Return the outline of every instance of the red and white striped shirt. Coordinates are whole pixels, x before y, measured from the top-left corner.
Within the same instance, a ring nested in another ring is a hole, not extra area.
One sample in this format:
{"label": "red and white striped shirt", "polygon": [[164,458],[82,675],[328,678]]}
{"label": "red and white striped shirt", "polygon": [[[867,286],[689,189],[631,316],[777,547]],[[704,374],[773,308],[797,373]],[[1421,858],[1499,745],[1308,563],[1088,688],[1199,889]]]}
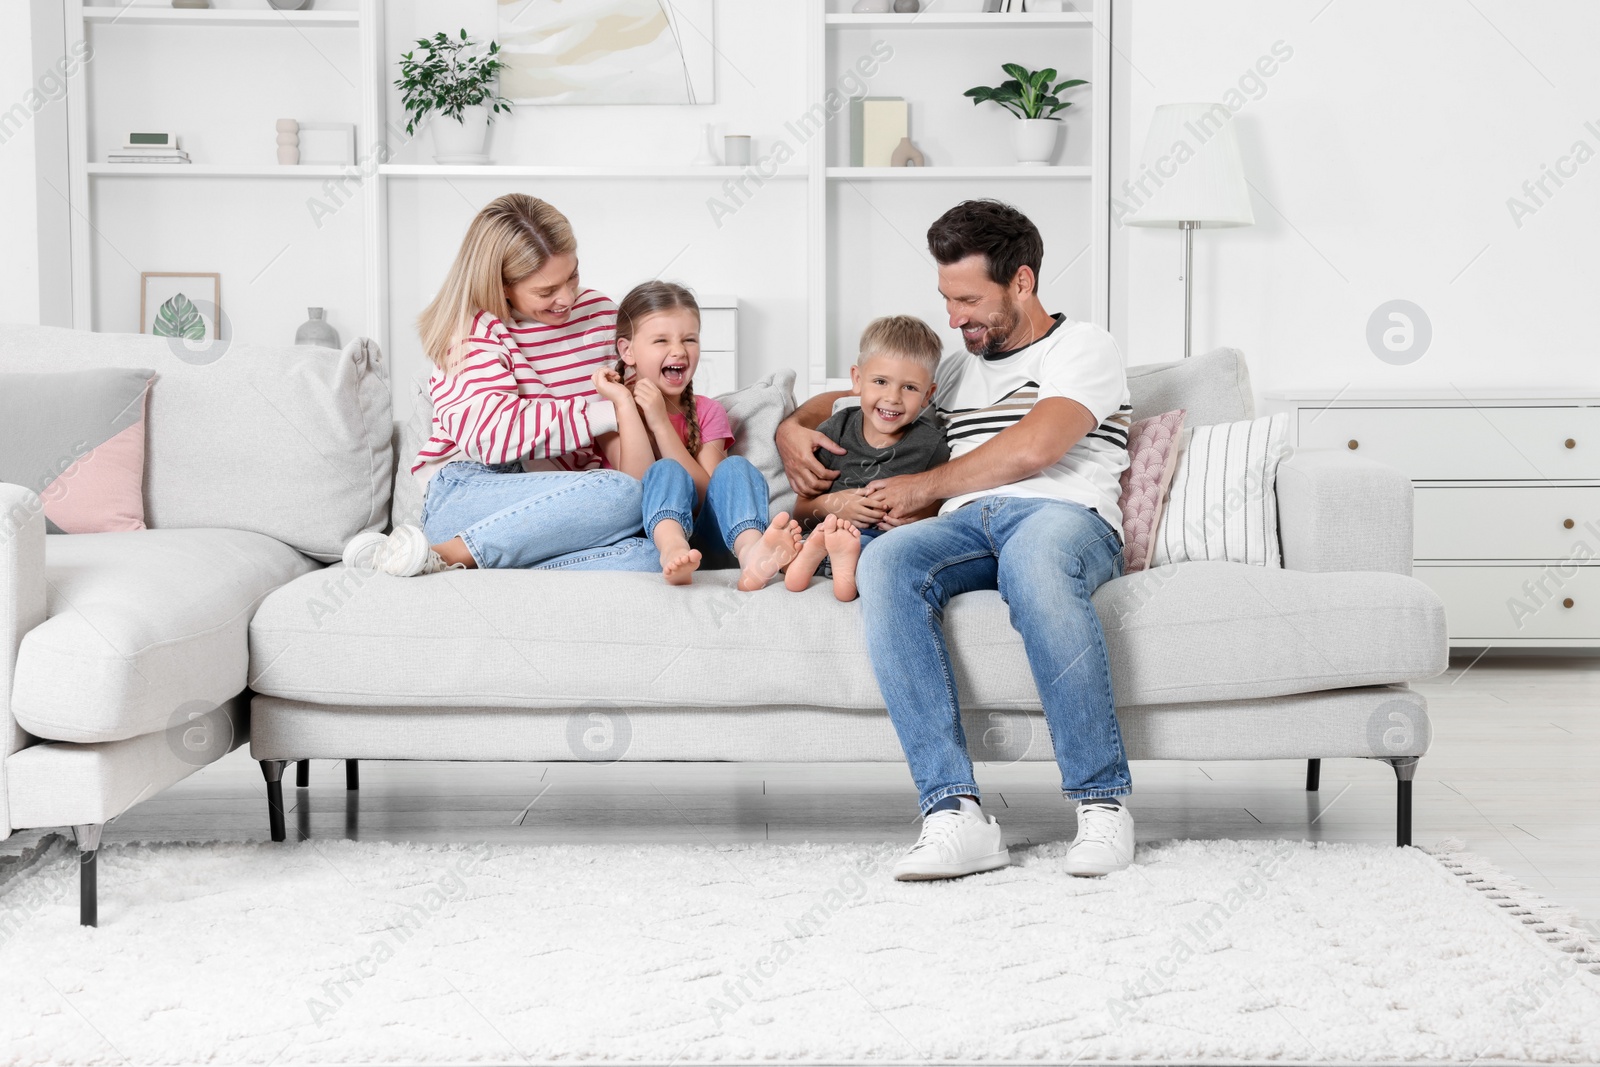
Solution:
{"label": "red and white striped shirt", "polygon": [[581,291],[569,320],[559,325],[517,321],[509,325],[484,311],[475,316],[462,356],[448,375],[436,369],[428,382],[434,411],[432,436],[420,451],[410,471],[426,485],[436,471],[449,462],[465,459],[496,465],[520,459],[525,471],[584,470],[601,466],[602,456],[595,450],[586,407],[597,396],[591,381],[596,367],[615,358],[616,303],[594,290]]}

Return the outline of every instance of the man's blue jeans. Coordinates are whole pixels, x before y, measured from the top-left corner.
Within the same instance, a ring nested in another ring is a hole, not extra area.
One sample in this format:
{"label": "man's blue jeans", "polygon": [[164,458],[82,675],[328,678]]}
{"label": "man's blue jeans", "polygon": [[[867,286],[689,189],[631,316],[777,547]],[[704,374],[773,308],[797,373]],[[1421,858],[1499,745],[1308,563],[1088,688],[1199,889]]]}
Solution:
{"label": "man's blue jeans", "polygon": [[702,564],[708,569],[738,566],[732,552],[735,540],[746,530],[764,531],[768,524],[769,499],[766,481],[754,465],[741,456],[727,456],[716,467],[711,475],[704,500],[696,510],[696,491],[692,477],[682,465],[671,459],[659,459],[647,470],[642,484],[643,526],[646,537],[652,536],[656,524],[668,518],[678,522],[693,547],[702,553]]}
{"label": "man's blue jeans", "polygon": [[1048,724],[1066,798],[1077,800],[1127,795],[1132,784],[1117,719],[1104,634],[1089,598],[1098,586],[1122,573],[1121,547],[1115,531],[1093,511],[1075,504],[1046,498],[983,497],[949,514],[896,528],[875,539],[863,553],[857,575],[866,641],[876,677],[917,786],[923,814],[948,796],[979,795],[959,713],[956,683],[942,628],[944,610],[951,597],[973,590],[998,589],[1009,608],[1011,625],[1020,633]]}

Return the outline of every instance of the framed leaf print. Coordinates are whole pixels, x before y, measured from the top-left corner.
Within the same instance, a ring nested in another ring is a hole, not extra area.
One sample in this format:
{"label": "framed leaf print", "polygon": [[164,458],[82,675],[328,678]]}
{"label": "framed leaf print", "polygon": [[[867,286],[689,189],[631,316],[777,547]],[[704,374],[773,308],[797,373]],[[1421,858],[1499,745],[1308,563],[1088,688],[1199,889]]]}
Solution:
{"label": "framed leaf print", "polygon": [[141,272],[140,333],[179,338],[188,341],[213,341],[218,339],[218,323],[221,318],[220,291],[220,274],[200,272]]}

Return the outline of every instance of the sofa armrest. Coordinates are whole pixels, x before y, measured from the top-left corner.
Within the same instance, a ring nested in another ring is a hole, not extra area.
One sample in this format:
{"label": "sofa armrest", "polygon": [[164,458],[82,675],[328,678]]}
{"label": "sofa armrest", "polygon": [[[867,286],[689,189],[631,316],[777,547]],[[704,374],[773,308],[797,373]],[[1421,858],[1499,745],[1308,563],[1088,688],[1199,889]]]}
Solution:
{"label": "sofa armrest", "polygon": [[11,715],[11,697],[18,651],[23,635],[46,619],[45,563],[45,521],[39,496],[21,486],[0,482],[0,840],[11,833],[5,759],[31,742],[29,738]]}
{"label": "sofa armrest", "polygon": [[1297,451],[1280,462],[1276,490],[1284,568],[1305,571],[1379,571],[1411,575],[1413,552],[1413,488],[1408,476],[1396,469],[1334,449]]}

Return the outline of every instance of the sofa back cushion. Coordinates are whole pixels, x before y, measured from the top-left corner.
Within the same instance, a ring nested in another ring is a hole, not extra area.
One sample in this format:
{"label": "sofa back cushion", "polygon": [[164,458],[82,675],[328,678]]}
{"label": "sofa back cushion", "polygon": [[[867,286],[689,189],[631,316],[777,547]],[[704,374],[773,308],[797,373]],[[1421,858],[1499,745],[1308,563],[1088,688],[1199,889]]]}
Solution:
{"label": "sofa back cushion", "polygon": [[1175,362],[1135,366],[1128,369],[1127,374],[1134,420],[1142,420],[1176,409],[1185,409],[1184,426],[1192,427],[1244,420],[1254,417],[1254,404],[1248,369],[1242,353],[1233,348],[1219,348],[1200,356]]}
{"label": "sofa back cushion", "polygon": [[157,375],[148,400],[144,521],[152,528],[231,528],[266,534],[320,561],[338,559],[346,542],[361,530],[381,528],[387,517],[390,493],[392,415],[388,380],[376,345],[362,338],[338,353],[326,348],[220,343],[203,353],[188,350],[181,341],[142,335],[90,333],[56,327],[0,326],[0,375],[108,367],[153,368]]}

